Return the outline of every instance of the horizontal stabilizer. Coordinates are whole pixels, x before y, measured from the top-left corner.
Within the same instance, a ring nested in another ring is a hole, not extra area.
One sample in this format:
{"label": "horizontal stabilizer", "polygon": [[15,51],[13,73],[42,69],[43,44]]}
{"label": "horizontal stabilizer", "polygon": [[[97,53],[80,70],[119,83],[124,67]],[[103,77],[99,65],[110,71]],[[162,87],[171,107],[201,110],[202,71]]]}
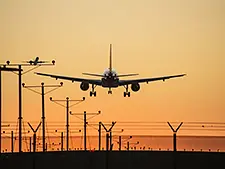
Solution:
{"label": "horizontal stabilizer", "polygon": [[120,74],[122,75],[117,75],[117,77],[122,77],[131,76],[135,76],[140,74]]}
{"label": "horizontal stabilizer", "polygon": [[91,76],[104,77],[103,75],[90,73],[82,73],[82,74]]}

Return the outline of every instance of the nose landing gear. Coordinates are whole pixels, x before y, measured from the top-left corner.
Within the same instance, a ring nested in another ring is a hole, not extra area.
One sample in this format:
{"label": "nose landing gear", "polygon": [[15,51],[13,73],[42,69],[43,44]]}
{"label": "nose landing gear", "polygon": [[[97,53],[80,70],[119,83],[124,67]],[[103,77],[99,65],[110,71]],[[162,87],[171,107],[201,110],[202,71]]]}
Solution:
{"label": "nose landing gear", "polygon": [[112,91],[110,87],[108,93],[108,94],[112,94]]}

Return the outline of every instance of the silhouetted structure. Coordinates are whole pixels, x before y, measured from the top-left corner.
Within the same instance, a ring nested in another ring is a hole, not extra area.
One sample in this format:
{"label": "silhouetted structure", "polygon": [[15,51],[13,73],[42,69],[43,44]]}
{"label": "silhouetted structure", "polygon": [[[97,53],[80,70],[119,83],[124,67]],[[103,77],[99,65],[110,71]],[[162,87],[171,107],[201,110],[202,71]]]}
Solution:
{"label": "silhouetted structure", "polygon": [[[22,75],[31,71],[39,67],[39,66],[46,65],[44,66],[50,65],[54,65],[55,63],[55,61],[52,61],[52,64],[42,64],[32,65],[27,63],[23,64],[11,64],[10,61],[6,61],[6,64],[0,64],[0,66],[3,66],[3,69],[13,71],[18,71],[18,74],[16,75],[20,76],[18,78],[18,84],[19,90],[18,88],[19,94],[19,114],[18,118],[19,122],[19,152],[22,152]],[[23,68],[22,70],[22,66],[35,66],[35,67],[26,71],[22,74]],[[14,68],[8,68],[8,66],[18,66],[18,69]],[[1,85],[0,87],[1,89]],[[1,144],[0,146],[1,148]]]}
{"label": "silhouetted structure", "polygon": [[13,72],[11,71],[16,71],[20,72],[23,71],[20,67],[18,68],[9,68],[5,66],[7,65],[3,65],[3,66],[4,67],[0,66],[0,155],[1,153],[2,143],[1,139],[2,141],[2,135],[1,137],[2,131],[2,124],[1,126],[2,122],[2,71],[9,71]]}
{"label": "silhouetted structure", "polygon": [[174,151],[177,151],[177,147],[176,140],[177,142],[176,138],[176,134],[178,130],[179,130],[183,123],[182,121],[176,129],[175,130],[169,122],[167,122],[173,132],[173,147]]}
{"label": "silhouetted structure", "polygon": [[175,142],[177,142],[176,138],[176,134],[178,130],[179,130],[183,123],[182,121],[176,129],[175,130],[169,122],[167,122],[173,132],[173,142],[174,156],[174,160],[173,158],[174,162],[174,169],[178,168],[177,167],[177,152],[176,154],[177,148],[177,143]]}
{"label": "silhouetted structure", "polygon": [[[112,142],[112,129],[116,123],[117,122],[112,122],[112,124],[110,128],[108,130],[102,122],[101,124],[105,130],[106,132],[106,151],[108,151],[109,149],[109,143],[110,145],[110,150],[113,150],[112,149],[112,145],[113,147]],[[111,134],[109,134],[110,131]]]}
{"label": "silhouetted structure", "polygon": [[184,76],[187,74],[182,74],[169,76],[165,76],[148,78],[122,80],[118,79],[121,77],[134,76],[138,75],[137,73],[127,74],[118,74],[114,69],[113,71],[112,62],[112,44],[110,44],[109,65],[108,69],[105,70],[103,74],[87,73],[82,73],[85,75],[100,77],[102,79],[90,79],[84,78],[70,77],[66,76],[49,74],[43,73],[36,73],[37,75],[48,76],[52,78],[68,80],[73,82],[76,81],[81,83],[80,85],[80,89],[86,92],[89,88],[89,84],[90,85],[92,86],[92,90],[90,92],[90,96],[94,95],[95,97],[96,95],[95,87],[100,86],[104,88],[108,88],[108,94],[112,94],[112,88],[116,88],[122,86],[125,88],[124,97],[128,96],[130,98],[130,94],[128,86],[130,85],[132,91],[136,92],[140,90],[140,85],[139,83],[151,82],[156,81],[164,81],[168,79],[180,77]]}
{"label": "silhouetted structure", "polygon": [[[33,128],[29,122],[28,123],[28,124],[32,130],[33,132],[33,152],[36,152],[36,133],[39,128],[41,124],[41,121],[35,130]],[[44,144],[44,146],[45,146],[45,145]]]}
{"label": "silhouetted structure", "polygon": [[[53,100],[51,96],[50,99],[50,101],[52,101],[61,106],[66,108],[66,134],[67,132],[66,139],[66,149],[68,152],[69,148],[69,108],[71,108],[71,107],[80,103],[83,101],[85,101],[85,97],[82,98],[84,99],[76,100],[70,100],[69,97],[66,97],[66,100]],[[65,105],[58,103],[60,102],[66,102],[66,106],[63,106]],[[76,102],[75,104],[69,105],[69,102]]]}
{"label": "silhouetted structure", "polygon": [[[43,153],[45,150],[45,98],[44,96],[49,93],[63,86],[63,84],[64,83],[60,82],[60,85],[44,85],[43,81],[41,84],[41,86],[25,86],[25,83],[22,84],[23,87],[28,89],[36,93],[41,95],[42,97],[42,139],[43,137],[42,141]],[[47,92],[44,91],[45,86],[46,87],[53,88],[53,89]],[[41,88],[41,93],[31,89],[34,88]]]}
{"label": "silhouetted structure", "polygon": [[95,117],[95,116],[100,114],[101,112],[102,111],[98,111],[98,113],[87,113],[85,110],[83,114],[81,113],[74,113],[70,112],[71,115],[83,115],[84,116],[83,120],[84,118],[84,150],[86,151],[87,150],[86,145],[86,141],[87,137],[86,132],[88,121],[87,123],[88,118],[87,120],[87,115],[94,115],[88,119]]}

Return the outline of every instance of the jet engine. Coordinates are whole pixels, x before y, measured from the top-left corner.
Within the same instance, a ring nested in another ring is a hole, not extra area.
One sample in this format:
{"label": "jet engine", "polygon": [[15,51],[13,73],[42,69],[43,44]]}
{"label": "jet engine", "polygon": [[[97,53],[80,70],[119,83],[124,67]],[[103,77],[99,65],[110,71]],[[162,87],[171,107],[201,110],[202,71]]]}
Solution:
{"label": "jet engine", "polygon": [[89,83],[85,82],[82,82],[80,85],[81,90],[85,91],[89,89]]}
{"label": "jet engine", "polygon": [[135,83],[131,84],[131,87],[132,91],[136,92],[140,89],[140,85],[138,83]]}

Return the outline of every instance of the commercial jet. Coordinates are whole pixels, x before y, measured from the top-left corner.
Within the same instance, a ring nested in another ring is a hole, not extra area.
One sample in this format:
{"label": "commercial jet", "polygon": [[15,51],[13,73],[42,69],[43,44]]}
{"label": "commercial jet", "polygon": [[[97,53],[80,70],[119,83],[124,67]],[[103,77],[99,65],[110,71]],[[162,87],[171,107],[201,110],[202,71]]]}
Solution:
{"label": "commercial jet", "polygon": [[39,57],[37,57],[33,60],[25,61],[22,62],[29,63],[31,64],[29,65],[36,65],[42,63],[49,63],[49,61],[43,61],[39,60]]}
{"label": "commercial jet", "polygon": [[183,74],[175,75],[158,77],[146,78],[125,80],[121,80],[120,77],[135,76],[139,74],[117,74],[115,70],[112,69],[112,44],[110,44],[109,64],[109,68],[105,70],[103,74],[85,73],[82,74],[86,75],[99,77],[102,79],[92,79],[82,78],[63,76],[50,74],[42,73],[35,72],[35,74],[44,76],[48,76],[52,78],[68,80],[74,82],[80,82],[80,89],[84,91],[88,91],[90,84],[92,88],[90,92],[90,96],[94,95],[96,98],[96,93],[95,89],[98,85],[104,88],[108,88],[108,94],[112,94],[112,88],[116,88],[122,86],[125,88],[124,97],[128,96],[130,98],[130,94],[128,86],[130,85],[131,86],[131,90],[135,92],[139,91],[140,87],[140,83],[146,82],[146,83],[160,80],[164,81],[167,79],[185,76],[187,74]]}

